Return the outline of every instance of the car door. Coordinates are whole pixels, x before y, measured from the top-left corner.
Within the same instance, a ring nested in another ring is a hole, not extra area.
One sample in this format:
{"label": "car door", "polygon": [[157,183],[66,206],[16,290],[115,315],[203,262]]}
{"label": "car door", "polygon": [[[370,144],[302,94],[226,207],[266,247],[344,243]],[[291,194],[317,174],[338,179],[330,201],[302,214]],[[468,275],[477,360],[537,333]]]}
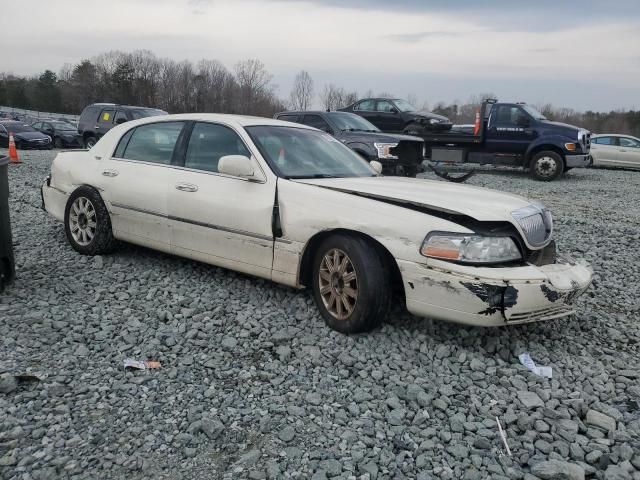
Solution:
{"label": "car door", "polygon": [[175,160],[185,122],[170,121],[147,124],[131,129],[122,136],[112,156],[99,161],[99,187],[112,215],[112,226],[116,237],[166,251],[170,250],[169,214],[167,193],[169,180]]}
{"label": "car door", "polygon": [[486,144],[490,153],[524,155],[530,143],[536,136],[535,130],[532,126],[533,120],[522,108],[516,105],[498,105],[492,111],[486,135]]}
{"label": "car door", "polygon": [[108,132],[113,126],[113,120],[115,112],[114,108],[104,108],[101,112],[97,120],[97,123],[95,127],[96,137],[98,139]]}
{"label": "car door", "polygon": [[617,164],[622,167],[635,168],[640,168],[640,141],[634,138],[628,137],[618,137],[618,149]]}
{"label": "car door", "polygon": [[388,100],[378,100],[375,109],[377,113],[377,118],[380,126],[379,127],[382,131],[389,132],[403,132],[404,123],[401,115],[398,110],[392,102]]}
{"label": "car door", "polygon": [[[184,168],[175,170],[170,180],[168,191],[172,249],[174,253],[253,275],[270,278],[273,256],[273,239],[272,222],[275,197],[275,179],[270,179],[260,172],[261,179],[256,181],[221,174],[218,170],[219,159],[227,155],[241,155],[255,158],[248,145],[232,127],[220,123],[196,122],[189,137],[184,158]],[[256,172],[260,168],[256,161]]]}
{"label": "car door", "polygon": [[378,113],[375,109],[376,105],[376,99],[367,99],[359,102],[353,108],[353,112],[361,116],[369,121],[375,125],[379,128],[382,128],[379,124]]}
{"label": "car door", "polygon": [[591,146],[591,153],[595,166],[613,166],[616,164],[618,157],[618,153],[617,138],[612,136],[601,136],[592,139]]}

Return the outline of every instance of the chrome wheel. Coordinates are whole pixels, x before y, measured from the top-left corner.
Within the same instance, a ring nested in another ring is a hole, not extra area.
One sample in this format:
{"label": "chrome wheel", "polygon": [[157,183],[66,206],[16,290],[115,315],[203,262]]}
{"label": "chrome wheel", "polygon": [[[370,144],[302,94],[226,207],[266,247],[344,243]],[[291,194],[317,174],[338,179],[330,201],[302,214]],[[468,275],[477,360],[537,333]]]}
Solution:
{"label": "chrome wheel", "polygon": [[356,305],[358,296],[358,284],[356,271],[350,259],[344,251],[335,248],[328,251],[322,259],[318,273],[318,278],[320,293],[323,303],[328,312],[334,317],[339,320],[347,320],[352,313]]}
{"label": "chrome wheel", "polygon": [[557,160],[549,156],[543,156],[538,159],[535,164],[536,174],[541,177],[553,177],[556,173],[558,169],[558,165]]}
{"label": "chrome wheel", "polygon": [[85,246],[89,245],[95,236],[97,224],[96,221],[96,213],[95,208],[91,201],[85,197],[77,197],[72,205],[69,214],[69,226],[72,237],[78,245]]}

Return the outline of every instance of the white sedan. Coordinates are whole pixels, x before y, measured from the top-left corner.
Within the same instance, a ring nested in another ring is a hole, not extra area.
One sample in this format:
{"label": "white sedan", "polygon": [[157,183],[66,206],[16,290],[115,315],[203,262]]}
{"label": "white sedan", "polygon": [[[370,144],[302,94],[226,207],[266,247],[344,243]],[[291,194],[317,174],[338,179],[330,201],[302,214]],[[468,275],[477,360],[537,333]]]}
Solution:
{"label": "white sedan", "polygon": [[630,168],[635,169],[640,169],[640,139],[629,135],[611,134],[598,134],[591,137],[591,149],[590,153],[593,160],[593,166]]}
{"label": "white sedan", "polygon": [[326,133],[297,124],[263,118],[207,114],[185,114],[142,119],[114,127],[91,150],[60,152],[52,164],[51,174],[42,187],[44,209],[63,223],[70,245],[81,254],[94,255],[111,252],[119,239],[296,287],[311,289],[320,312],[329,326],[346,333],[370,330],[385,318],[393,301],[401,301],[415,315],[481,326],[498,326],[564,317],[574,312],[572,302],[589,287],[593,273],[586,263],[557,259],[551,213],[542,205],[511,194],[445,182],[379,176],[376,168]]}

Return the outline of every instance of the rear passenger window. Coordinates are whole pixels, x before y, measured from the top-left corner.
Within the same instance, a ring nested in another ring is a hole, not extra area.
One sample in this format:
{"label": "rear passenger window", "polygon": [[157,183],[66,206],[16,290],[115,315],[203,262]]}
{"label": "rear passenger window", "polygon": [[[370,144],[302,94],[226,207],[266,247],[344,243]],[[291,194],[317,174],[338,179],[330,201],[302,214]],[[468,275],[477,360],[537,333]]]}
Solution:
{"label": "rear passenger window", "polygon": [[[164,122],[139,126],[122,138],[116,150],[115,155],[125,159],[137,160],[167,165],[171,164],[173,153],[179,136],[184,124],[183,122]],[[119,155],[118,154],[122,147],[123,154]],[[125,141],[129,135],[128,142]]]}
{"label": "rear passenger window", "polygon": [[225,126],[207,123],[196,123],[193,129],[188,146],[185,161],[185,167],[212,172],[218,172],[218,164],[221,157],[228,155],[242,155],[250,158],[250,153],[238,135],[231,129]]}
{"label": "rear passenger window", "polygon": [[115,151],[113,155],[113,157],[119,158],[123,158],[124,151],[135,129],[131,129],[121,138]]}
{"label": "rear passenger window", "polygon": [[280,115],[278,118],[278,120],[287,121],[297,123],[299,122],[299,115],[290,114],[286,114],[284,115]]}
{"label": "rear passenger window", "polygon": [[376,101],[374,100],[368,99],[370,100],[364,100],[359,103],[355,106],[354,105],[354,110],[363,111],[374,111]]}
{"label": "rear passenger window", "polygon": [[604,145],[614,145],[614,142],[612,137],[599,137],[592,140],[593,143]]}

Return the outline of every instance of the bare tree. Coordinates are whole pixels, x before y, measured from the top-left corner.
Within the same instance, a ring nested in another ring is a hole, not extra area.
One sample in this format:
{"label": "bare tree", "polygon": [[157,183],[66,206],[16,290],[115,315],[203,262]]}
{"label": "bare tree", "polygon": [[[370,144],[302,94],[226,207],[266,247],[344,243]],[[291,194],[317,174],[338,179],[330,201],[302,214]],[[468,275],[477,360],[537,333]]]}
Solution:
{"label": "bare tree", "polygon": [[293,110],[306,110],[310,107],[313,96],[313,80],[307,71],[302,70],[296,75],[293,87],[290,96],[291,106]]}
{"label": "bare tree", "polygon": [[326,110],[334,110],[345,107],[355,102],[358,98],[357,92],[346,92],[343,87],[338,87],[333,84],[326,84],[321,95],[320,95],[323,106]]}
{"label": "bare tree", "polygon": [[254,103],[266,95],[271,93],[268,87],[273,77],[267,71],[264,64],[260,61],[256,59],[250,59],[238,62],[235,66],[236,78],[239,85],[240,93],[238,108],[238,113],[246,114],[250,112]]}

